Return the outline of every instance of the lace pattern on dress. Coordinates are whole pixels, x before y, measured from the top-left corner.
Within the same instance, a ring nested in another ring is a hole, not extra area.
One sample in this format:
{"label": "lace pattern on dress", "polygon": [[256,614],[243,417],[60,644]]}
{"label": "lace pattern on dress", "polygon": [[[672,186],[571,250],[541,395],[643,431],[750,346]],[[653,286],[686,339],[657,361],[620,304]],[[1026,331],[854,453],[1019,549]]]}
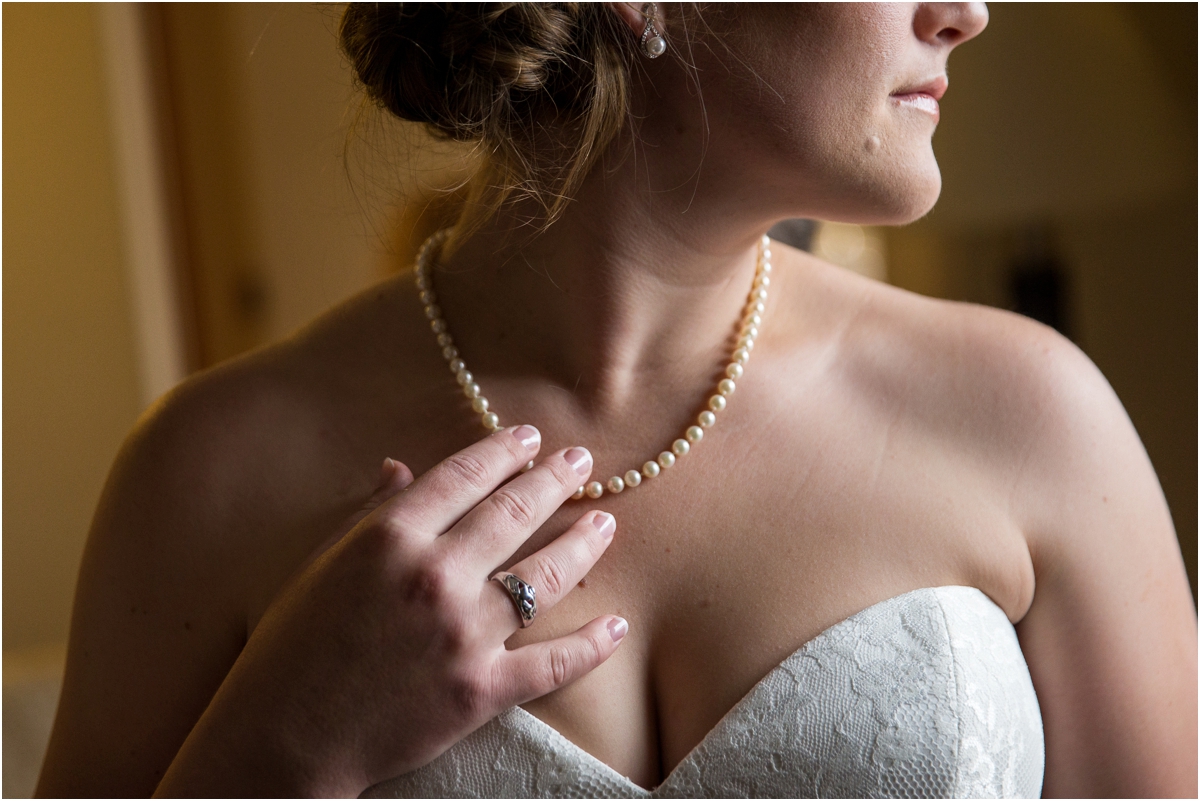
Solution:
{"label": "lace pattern on dress", "polygon": [[1044,765],[1044,745],[1040,711],[1016,634],[1004,613],[979,590],[966,587],[920,589],[882,602],[824,631],[769,672],[713,729],[654,791],[649,793],[517,706],[505,712],[422,768],[373,787],[364,795],[379,797],[1039,797]]}

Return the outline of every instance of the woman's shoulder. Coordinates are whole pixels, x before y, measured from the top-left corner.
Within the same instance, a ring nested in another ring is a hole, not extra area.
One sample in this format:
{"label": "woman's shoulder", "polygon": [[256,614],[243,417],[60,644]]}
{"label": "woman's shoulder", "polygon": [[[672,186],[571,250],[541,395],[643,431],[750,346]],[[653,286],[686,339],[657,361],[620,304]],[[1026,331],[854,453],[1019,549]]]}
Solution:
{"label": "woman's shoulder", "polygon": [[1123,413],[1102,374],[1076,345],[1050,327],[1016,313],[975,304],[928,297],[858,275],[794,250],[784,267],[798,273],[789,297],[792,341],[803,342],[806,324],[810,338],[835,348],[840,371],[850,380],[886,404],[900,397],[915,405],[912,411],[928,418],[928,425],[957,427],[967,421],[979,436],[1006,438],[1044,426],[1062,415]]}
{"label": "woman's shoulder", "polygon": [[[142,415],[115,459],[96,511],[79,573],[63,699],[65,714],[56,725],[57,747],[102,753],[106,777],[125,770],[149,793],[242,648],[249,630],[296,567],[365,500],[378,480],[380,461],[354,447],[353,430],[338,414],[350,398],[394,390],[397,407],[404,404],[403,382],[393,377],[421,364],[417,338],[405,345],[403,320],[388,328],[385,321],[405,298],[388,282],[344,303],[288,339],[196,374],[168,393]],[[122,747],[106,751],[98,744],[112,741]]]}
{"label": "woman's shoulder", "polygon": [[[257,521],[258,514],[274,514],[269,502],[286,486],[288,499],[326,496],[334,468],[346,462],[362,418],[363,397],[390,398],[389,412],[401,415],[411,393],[412,377],[440,362],[430,337],[419,330],[423,321],[415,295],[402,280],[387,280],[341,303],[289,337],[194,374],[157,401],[141,417],[126,440],[109,481],[136,488],[138,495],[157,498],[164,514],[186,513],[210,523],[202,527],[207,538],[229,530],[228,520]],[[375,476],[356,465],[362,476],[348,474],[335,489],[349,504]]]}
{"label": "woman's shoulder", "polygon": [[1151,495],[1159,495],[1152,470],[1125,410],[1099,369],[1074,343],[1051,328],[1016,313],[975,304],[931,298],[858,276],[804,254],[792,255],[791,265],[800,275],[792,303],[822,319],[825,346],[834,348],[837,374],[855,398],[936,444],[939,449],[983,471],[1008,491],[1018,523],[1024,531],[1053,531],[1064,506],[1113,480],[1115,472],[1136,473]]}

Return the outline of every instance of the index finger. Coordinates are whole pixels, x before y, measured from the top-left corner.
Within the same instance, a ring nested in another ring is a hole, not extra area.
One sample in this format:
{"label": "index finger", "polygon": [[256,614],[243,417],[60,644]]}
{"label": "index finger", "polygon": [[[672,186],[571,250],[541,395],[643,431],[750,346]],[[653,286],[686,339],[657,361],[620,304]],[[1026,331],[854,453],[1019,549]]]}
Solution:
{"label": "index finger", "polygon": [[445,459],[420,476],[403,492],[386,501],[377,511],[404,529],[425,533],[431,540],[444,533],[536,455],[541,445],[541,433],[533,426],[522,425],[499,430]]}
{"label": "index finger", "polygon": [[456,549],[464,558],[461,563],[471,565],[486,575],[511,556],[586,480],[592,466],[592,457],[586,449],[577,446],[547,456],[531,470],[509,482],[475,507],[447,533],[442,544],[447,548]]}

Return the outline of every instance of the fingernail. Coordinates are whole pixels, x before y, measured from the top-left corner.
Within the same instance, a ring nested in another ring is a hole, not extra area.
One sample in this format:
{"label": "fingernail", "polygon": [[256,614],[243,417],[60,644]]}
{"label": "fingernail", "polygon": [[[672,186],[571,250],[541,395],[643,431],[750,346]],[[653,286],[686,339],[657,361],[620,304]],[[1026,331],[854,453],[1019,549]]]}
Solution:
{"label": "fingernail", "polygon": [[512,429],[512,434],[531,452],[536,451],[540,445],[541,439],[540,432],[535,427],[528,425],[522,425]]}
{"label": "fingernail", "polygon": [[628,624],[626,620],[619,617],[615,617],[609,621],[607,625],[612,641],[619,642],[626,634],[628,630]]}
{"label": "fingernail", "polygon": [[572,466],[580,476],[585,476],[589,474],[592,464],[592,458],[590,454],[586,449],[578,447],[574,447],[564,452],[564,457]]}
{"label": "fingernail", "polygon": [[615,519],[611,514],[604,512],[599,512],[593,517],[592,522],[594,526],[599,532],[604,540],[607,541],[611,539],[615,531]]}
{"label": "fingernail", "polygon": [[390,481],[396,469],[397,463],[389,458],[385,458],[382,464],[380,477],[378,486],[383,487]]}

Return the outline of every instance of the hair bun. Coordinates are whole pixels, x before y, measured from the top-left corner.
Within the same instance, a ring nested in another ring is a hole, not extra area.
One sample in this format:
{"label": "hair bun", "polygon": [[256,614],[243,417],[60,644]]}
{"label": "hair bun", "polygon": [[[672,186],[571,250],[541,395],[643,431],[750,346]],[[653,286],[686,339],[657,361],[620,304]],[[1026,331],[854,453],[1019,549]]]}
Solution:
{"label": "hair bun", "polygon": [[341,45],[370,97],[400,118],[429,124],[445,135],[462,140],[479,138],[497,115],[532,121],[549,111],[569,111],[574,99],[564,92],[563,65],[572,55],[579,10],[572,4],[485,3],[355,3],[348,7],[341,26]]}
{"label": "hair bun", "polygon": [[339,42],[369,98],[402,119],[425,123],[436,133],[460,141],[481,141],[493,197],[476,205],[496,207],[512,194],[535,199],[546,210],[546,225],[561,211],[568,197],[623,125],[629,109],[627,57],[635,41],[606,3],[350,3],[342,18]]}

